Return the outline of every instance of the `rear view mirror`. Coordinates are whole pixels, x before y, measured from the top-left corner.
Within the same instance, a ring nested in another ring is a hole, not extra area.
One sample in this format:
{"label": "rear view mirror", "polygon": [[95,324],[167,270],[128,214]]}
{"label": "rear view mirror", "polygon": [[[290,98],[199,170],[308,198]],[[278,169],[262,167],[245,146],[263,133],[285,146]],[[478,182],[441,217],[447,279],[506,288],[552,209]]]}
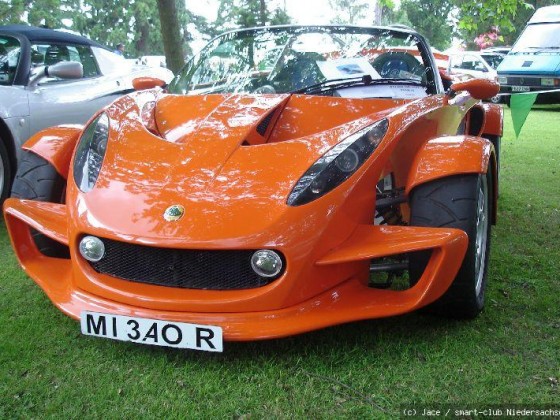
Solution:
{"label": "rear view mirror", "polygon": [[165,87],[166,82],[158,78],[152,77],[136,77],[132,82],[133,88],[137,91],[155,88],[156,87]]}
{"label": "rear view mirror", "polygon": [[482,100],[491,98],[498,94],[501,86],[495,81],[487,79],[470,79],[464,81],[456,82],[452,84],[448,92],[449,97],[453,97],[457,93],[461,91],[466,91],[475,99]]}
{"label": "rear view mirror", "polygon": [[83,77],[83,67],[81,63],[72,61],[62,61],[55,64],[49,66],[45,66],[43,69],[39,70],[37,74],[31,79],[29,85],[34,86],[42,79],[48,77],[56,77],[62,79],[79,79]]}

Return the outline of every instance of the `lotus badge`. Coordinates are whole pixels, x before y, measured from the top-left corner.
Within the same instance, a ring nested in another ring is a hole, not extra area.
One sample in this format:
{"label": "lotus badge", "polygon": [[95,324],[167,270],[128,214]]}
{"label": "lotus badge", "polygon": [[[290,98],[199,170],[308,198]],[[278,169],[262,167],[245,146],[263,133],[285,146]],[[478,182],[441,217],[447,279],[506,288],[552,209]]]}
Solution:
{"label": "lotus badge", "polygon": [[163,216],[166,221],[176,221],[180,219],[184,215],[185,211],[184,207],[180,205],[172,205],[166,209]]}

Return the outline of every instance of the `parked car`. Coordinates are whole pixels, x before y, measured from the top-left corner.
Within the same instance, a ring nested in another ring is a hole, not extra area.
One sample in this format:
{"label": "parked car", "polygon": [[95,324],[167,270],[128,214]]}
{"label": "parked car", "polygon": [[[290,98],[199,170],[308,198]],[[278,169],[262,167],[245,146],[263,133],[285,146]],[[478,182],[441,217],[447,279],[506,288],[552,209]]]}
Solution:
{"label": "parked car", "polygon": [[502,92],[508,100],[510,94],[529,92],[539,92],[535,102],[541,104],[560,104],[560,4],[537,9],[509,53],[497,69]]}
{"label": "parked car", "polygon": [[[7,197],[20,155],[20,146],[33,134],[46,127],[64,123],[83,124],[98,110],[120,96],[132,90],[132,78],[144,75],[156,76],[170,82],[173,76],[169,70],[148,68],[144,66],[134,66],[101,45],[81,36],[59,31],[22,25],[0,26],[0,203]],[[65,62],[62,72],[55,70],[59,62]],[[82,76],[76,72],[81,67]],[[68,66],[68,62],[80,64]]]}
{"label": "parked car", "polygon": [[[465,51],[451,54],[448,63],[448,73],[451,77],[484,78],[492,80],[497,80],[497,73],[496,69],[505,56],[504,54],[495,52],[479,51],[481,52],[471,51]],[[489,100],[494,103],[498,103],[502,100],[500,96],[495,96]]]}
{"label": "parked car", "polygon": [[165,92],[159,79],[135,80],[135,86],[147,89],[127,95],[95,114],[85,128],[57,127],[38,133],[25,144],[25,156],[4,209],[6,224],[19,262],[61,311],[80,321],[83,334],[139,343],[222,352],[224,340],[253,340],[287,336],[352,321],[391,316],[424,308],[449,317],[473,318],[484,308],[491,226],[496,221],[497,181],[497,147],[502,131],[502,107],[480,102],[498,93],[498,83],[484,78],[454,83],[445,91],[427,40],[410,29],[339,26],[264,27],[229,32],[212,40],[176,77]]}

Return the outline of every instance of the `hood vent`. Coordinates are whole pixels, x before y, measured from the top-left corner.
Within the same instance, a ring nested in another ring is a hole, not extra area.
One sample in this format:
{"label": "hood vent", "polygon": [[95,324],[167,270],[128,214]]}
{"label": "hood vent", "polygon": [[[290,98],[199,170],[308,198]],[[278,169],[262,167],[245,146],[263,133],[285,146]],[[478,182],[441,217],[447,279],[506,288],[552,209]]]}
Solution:
{"label": "hood vent", "polygon": [[522,67],[530,67],[533,63],[533,61],[525,61],[524,63],[523,61]]}
{"label": "hood vent", "polygon": [[264,137],[266,133],[268,127],[274,116],[276,112],[276,109],[272,111],[267,115],[265,117],[258,125],[256,128],[257,133]]}

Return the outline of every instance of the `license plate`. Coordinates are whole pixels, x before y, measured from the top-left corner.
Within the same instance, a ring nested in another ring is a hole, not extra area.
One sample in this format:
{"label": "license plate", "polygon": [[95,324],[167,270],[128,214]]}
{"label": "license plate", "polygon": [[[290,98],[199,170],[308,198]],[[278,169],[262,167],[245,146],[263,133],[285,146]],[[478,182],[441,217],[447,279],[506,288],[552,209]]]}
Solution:
{"label": "license plate", "polygon": [[528,86],[512,86],[511,89],[512,92],[526,92],[530,91],[530,87]]}
{"label": "license plate", "polygon": [[82,334],[116,340],[170,347],[219,352],[223,352],[223,345],[222,328],[217,326],[202,325],[178,322],[174,322],[151,319],[84,311],[81,315],[80,320]]}

